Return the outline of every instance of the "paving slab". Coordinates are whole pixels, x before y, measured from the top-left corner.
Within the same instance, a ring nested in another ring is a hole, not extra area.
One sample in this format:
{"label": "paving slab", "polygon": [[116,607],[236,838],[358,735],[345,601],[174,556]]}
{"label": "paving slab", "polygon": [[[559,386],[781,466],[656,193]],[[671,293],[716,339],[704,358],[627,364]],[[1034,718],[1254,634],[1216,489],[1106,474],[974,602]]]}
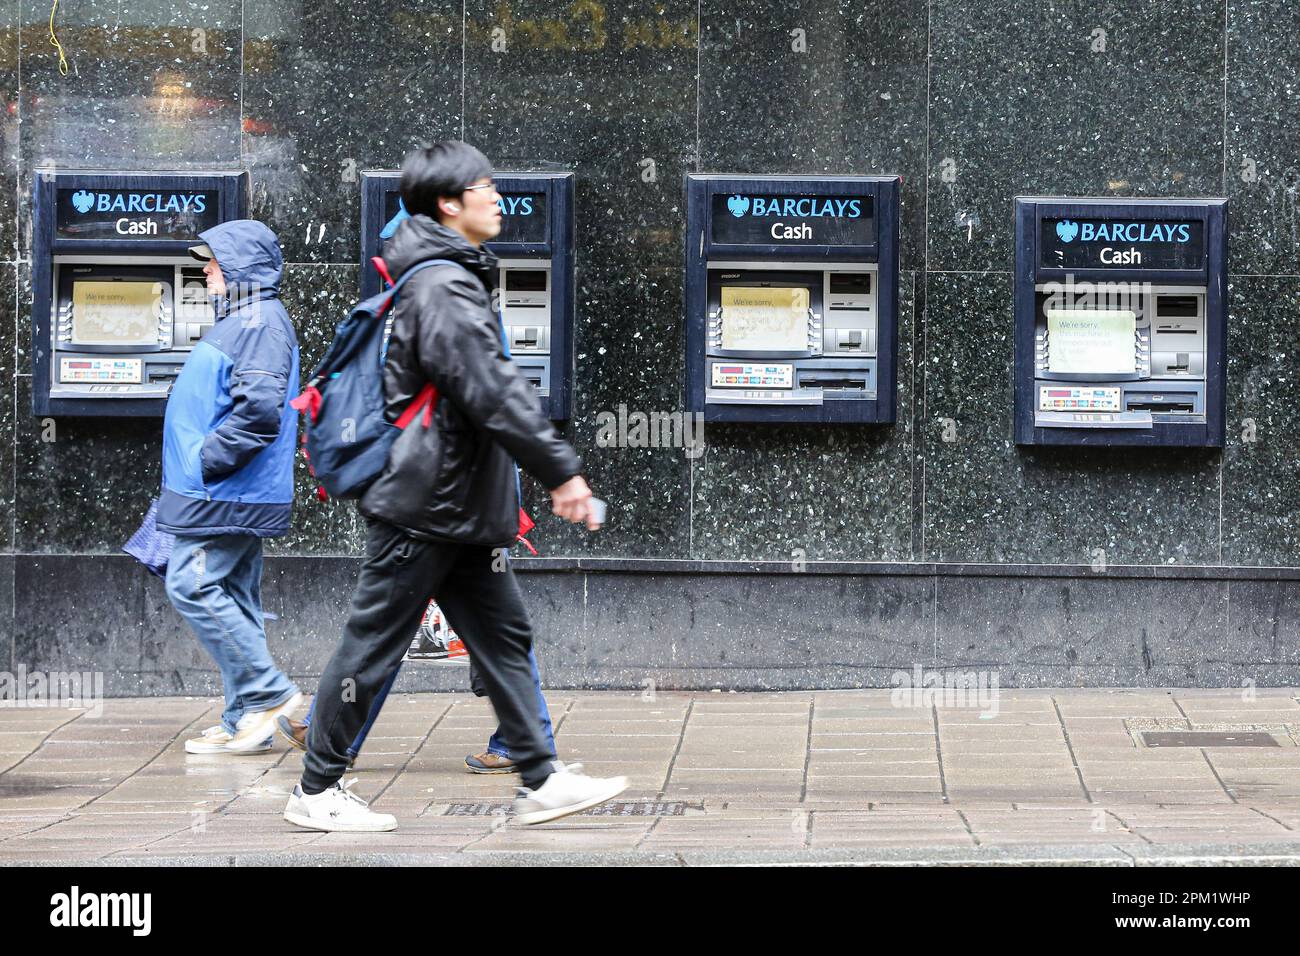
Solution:
{"label": "paving slab", "polygon": [[[287,825],[279,814],[301,771],[301,755],[277,739],[272,753],[237,757],[185,755],[182,739],[217,721],[221,702],[214,698],[111,699],[98,715],[83,709],[0,709],[0,863],[315,861],[329,863],[457,860],[490,865],[583,860],[705,865],[725,860],[863,863],[1148,865],[1161,861],[1300,862],[1300,746],[1300,704],[1285,690],[1261,689],[1248,701],[1237,691],[1090,689],[1001,690],[995,713],[972,708],[895,707],[887,690],[775,693],[549,692],[561,760],[582,762],[589,773],[629,776],[619,817],[584,814],[533,829],[512,824],[507,813],[518,777],[465,773],[463,756],[480,750],[497,723],[487,702],[465,694],[405,694],[391,698],[357,766],[355,791],[400,819],[392,834],[318,834]],[[1139,728],[1212,727],[1269,727],[1287,746],[1268,748],[1147,748],[1134,735]]]}

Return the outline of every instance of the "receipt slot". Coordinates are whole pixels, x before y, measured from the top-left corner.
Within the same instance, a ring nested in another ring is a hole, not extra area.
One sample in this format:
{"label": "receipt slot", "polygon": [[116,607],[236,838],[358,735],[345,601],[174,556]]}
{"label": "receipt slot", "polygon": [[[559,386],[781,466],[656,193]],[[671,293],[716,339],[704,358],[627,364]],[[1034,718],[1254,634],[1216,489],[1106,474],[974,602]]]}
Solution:
{"label": "receipt slot", "polygon": [[[574,177],[572,173],[497,172],[492,176],[501,197],[502,229],[497,238],[485,245],[498,257],[500,303],[512,359],[534,386],[545,415],[555,421],[569,418],[574,296],[573,203]],[[400,171],[366,171],[362,173],[362,235],[361,292],[364,297],[380,292],[382,282],[370,259],[382,255],[381,230],[399,211]]]}
{"label": "receipt slot", "polygon": [[144,174],[36,169],[33,188],[33,414],[107,417],[162,416],[171,386],[194,345],[214,321],[201,265],[187,253],[201,231],[246,214],[248,173]]}
{"label": "receipt slot", "polygon": [[687,175],[686,296],[687,410],[703,413],[705,421],[891,423],[895,420],[895,386],[900,178],[896,177],[756,176]]}
{"label": "receipt slot", "polygon": [[1223,447],[1224,441],[1226,309],[1226,200],[1017,198],[1016,203],[1015,350],[1015,440],[1020,445],[1127,445]]}

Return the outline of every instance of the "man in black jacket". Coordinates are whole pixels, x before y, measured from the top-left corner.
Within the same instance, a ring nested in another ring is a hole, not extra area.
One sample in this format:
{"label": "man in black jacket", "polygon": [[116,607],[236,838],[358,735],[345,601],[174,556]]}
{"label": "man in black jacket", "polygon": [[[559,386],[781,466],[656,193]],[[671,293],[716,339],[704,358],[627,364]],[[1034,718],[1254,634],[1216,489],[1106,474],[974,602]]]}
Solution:
{"label": "man in black jacket", "polygon": [[427,259],[450,260],[421,270],[403,288],[395,307],[383,374],[387,419],[395,422],[429,382],[441,396],[428,426],[418,417],[394,442],[385,468],[358,503],[368,526],[366,553],[343,637],[321,678],[301,779],[284,812],[287,821],[316,830],[393,830],[395,818],[372,811],[340,781],[348,764],[347,749],[365,722],[374,697],[401,659],[432,595],[473,657],[523,781],[514,811],[518,822],[539,823],[591,807],[622,792],[626,778],[597,779],[554,761],[540,725],[530,662],[532,629],[506,554],[517,537],[520,506],[517,461],[549,489],[555,515],[597,529],[579,457],[544,418],[530,385],[505,353],[500,318],[492,306],[497,261],[481,244],[499,234],[501,214],[490,163],[477,149],[452,140],[407,155],[400,188],[409,215],[385,247],[385,261],[394,278]]}

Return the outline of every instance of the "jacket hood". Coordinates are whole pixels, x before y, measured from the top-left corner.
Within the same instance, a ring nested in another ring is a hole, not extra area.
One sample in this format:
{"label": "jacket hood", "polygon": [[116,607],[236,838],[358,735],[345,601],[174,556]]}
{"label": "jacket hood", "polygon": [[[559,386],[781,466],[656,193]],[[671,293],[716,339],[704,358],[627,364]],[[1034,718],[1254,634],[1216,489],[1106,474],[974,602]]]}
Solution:
{"label": "jacket hood", "polygon": [[201,233],[198,238],[211,248],[224,277],[232,300],[242,298],[254,292],[278,296],[283,264],[282,254],[276,233],[257,220],[233,220],[218,225]]}
{"label": "jacket hood", "polygon": [[412,266],[428,259],[447,259],[465,266],[491,286],[497,260],[493,254],[484,248],[472,246],[461,234],[420,213],[402,221],[391,238],[385,244],[382,257],[394,281]]}

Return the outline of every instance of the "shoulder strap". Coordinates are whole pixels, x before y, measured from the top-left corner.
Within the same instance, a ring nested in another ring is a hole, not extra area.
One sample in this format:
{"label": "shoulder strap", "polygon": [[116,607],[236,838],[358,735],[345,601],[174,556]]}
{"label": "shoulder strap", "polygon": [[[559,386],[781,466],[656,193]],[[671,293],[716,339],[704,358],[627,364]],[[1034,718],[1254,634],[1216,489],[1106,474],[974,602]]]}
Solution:
{"label": "shoulder strap", "polygon": [[425,268],[437,265],[454,265],[465,268],[462,264],[446,259],[430,259],[417,263],[401,274],[394,283],[386,270],[381,271],[381,275],[390,285],[390,297],[385,306],[385,310],[390,306],[400,288],[411,276]]}
{"label": "shoulder strap", "polygon": [[[376,314],[376,318],[385,317],[395,303],[397,295],[402,285],[417,272],[429,267],[437,265],[455,265],[465,269],[464,266],[451,260],[443,259],[432,259],[422,261],[409,268],[399,276],[396,282],[391,285],[389,296]],[[381,274],[386,280],[391,281],[386,269],[380,270]],[[382,260],[376,256],[376,269]]]}

